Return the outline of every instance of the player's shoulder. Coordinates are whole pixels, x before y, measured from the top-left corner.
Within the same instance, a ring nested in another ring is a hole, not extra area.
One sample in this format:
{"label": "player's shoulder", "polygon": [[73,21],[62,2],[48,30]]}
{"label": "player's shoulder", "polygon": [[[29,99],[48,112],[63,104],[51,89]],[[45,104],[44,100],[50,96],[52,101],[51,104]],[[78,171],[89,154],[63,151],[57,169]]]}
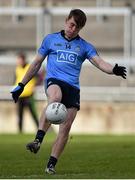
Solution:
{"label": "player's shoulder", "polygon": [[60,34],[60,32],[53,32],[55,33],[51,33],[45,36],[45,38],[55,38],[59,36]]}
{"label": "player's shoulder", "polygon": [[96,47],[91,43],[82,38],[80,38],[82,50],[83,49],[85,50],[83,51],[90,52],[94,50],[96,52],[97,52]]}
{"label": "player's shoulder", "polygon": [[84,39],[85,38],[80,37],[80,39],[81,43],[85,46],[89,46],[93,47],[93,44]]}
{"label": "player's shoulder", "polygon": [[94,51],[92,50],[97,51],[95,46],[90,42],[89,42],[82,38],[82,43],[83,45],[81,46],[85,47],[85,50],[88,51]]}

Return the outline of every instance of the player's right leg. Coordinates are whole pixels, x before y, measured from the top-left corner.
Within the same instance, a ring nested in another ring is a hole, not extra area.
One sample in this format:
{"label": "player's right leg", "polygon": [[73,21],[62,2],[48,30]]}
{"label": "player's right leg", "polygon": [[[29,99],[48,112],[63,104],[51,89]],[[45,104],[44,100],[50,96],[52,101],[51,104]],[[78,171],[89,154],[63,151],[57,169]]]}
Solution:
{"label": "player's right leg", "polygon": [[34,153],[37,153],[39,150],[44,137],[47,131],[50,126],[50,123],[46,120],[45,113],[45,109],[47,108],[44,108],[41,115],[39,125],[39,127],[34,141],[31,142],[26,145],[27,150],[28,150]]}
{"label": "player's right leg", "polygon": [[[34,153],[37,153],[40,148],[41,144],[46,133],[51,124],[47,121],[45,113],[46,108],[44,108],[44,110],[42,112],[39,123],[39,127],[34,141],[31,142],[26,145],[27,150],[29,150]],[[49,104],[56,101],[59,102],[61,101],[62,95],[62,94],[61,90],[59,86],[55,84],[53,84],[48,87],[47,92],[48,104]]]}

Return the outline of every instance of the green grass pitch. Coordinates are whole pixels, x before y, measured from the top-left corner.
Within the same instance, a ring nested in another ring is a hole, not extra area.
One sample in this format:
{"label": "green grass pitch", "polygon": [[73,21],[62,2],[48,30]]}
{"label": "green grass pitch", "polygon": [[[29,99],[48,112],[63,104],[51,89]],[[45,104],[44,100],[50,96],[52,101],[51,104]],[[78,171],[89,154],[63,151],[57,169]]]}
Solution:
{"label": "green grass pitch", "polygon": [[51,133],[48,133],[45,138],[40,151],[36,155],[29,152],[25,149],[25,144],[33,139],[35,135],[28,135],[24,134],[20,135],[0,135],[0,179],[10,178],[15,179],[42,179],[40,178],[49,179],[98,179],[125,179],[135,179],[135,136],[119,136],[101,135],[75,135],[71,136],[67,145],[56,167],[57,175],[47,175],[43,172],[48,159],[53,141],[56,135]]}

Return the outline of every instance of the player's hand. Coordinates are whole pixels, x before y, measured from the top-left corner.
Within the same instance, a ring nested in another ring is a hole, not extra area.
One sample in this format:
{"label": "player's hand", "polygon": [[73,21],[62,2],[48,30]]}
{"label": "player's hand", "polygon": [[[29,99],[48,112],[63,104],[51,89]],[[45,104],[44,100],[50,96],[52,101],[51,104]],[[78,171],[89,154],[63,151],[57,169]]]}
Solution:
{"label": "player's hand", "polygon": [[126,72],[126,67],[122,66],[118,66],[118,64],[115,64],[115,65],[113,69],[113,73],[118,76],[122,76],[125,80],[126,78],[126,74],[127,70]]}
{"label": "player's hand", "polygon": [[17,86],[11,91],[12,97],[15,103],[17,102],[19,97],[23,91],[24,89],[24,84],[20,83],[18,83],[18,86]]}

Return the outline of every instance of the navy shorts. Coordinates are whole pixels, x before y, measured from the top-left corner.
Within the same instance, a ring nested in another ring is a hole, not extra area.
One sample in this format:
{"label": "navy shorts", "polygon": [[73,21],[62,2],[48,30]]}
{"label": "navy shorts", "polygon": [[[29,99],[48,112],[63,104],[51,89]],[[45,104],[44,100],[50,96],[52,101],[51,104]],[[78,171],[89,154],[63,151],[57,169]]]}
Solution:
{"label": "navy shorts", "polygon": [[61,103],[62,103],[68,108],[74,107],[78,109],[79,111],[80,109],[80,90],[63,81],[53,78],[50,78],[47,80],[46,89],[51,85],[55,85],[54,84],[58,85],[61,89],[62,93],[62,98]]}

